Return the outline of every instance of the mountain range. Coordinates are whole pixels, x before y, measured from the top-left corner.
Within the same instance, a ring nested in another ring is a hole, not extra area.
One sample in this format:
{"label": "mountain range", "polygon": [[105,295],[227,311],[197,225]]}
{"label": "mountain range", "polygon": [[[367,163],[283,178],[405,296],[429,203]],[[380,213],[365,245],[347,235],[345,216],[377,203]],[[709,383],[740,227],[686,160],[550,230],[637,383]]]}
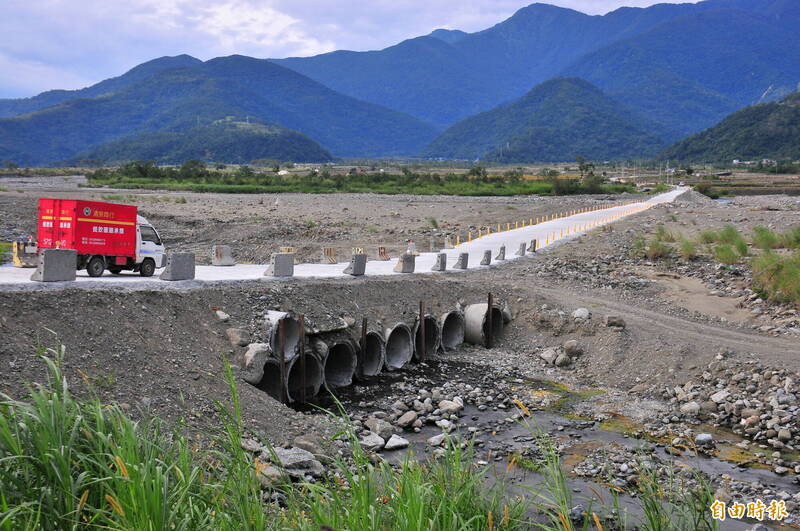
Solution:
{"label": "mountain range", "polygon": [[[530,4],[496,26],[474,33],[442,28],[376,52],[337,51],[312,57],[264,60],[240,56],[221,57],[204,62],[184,54],[145,62],[124,74],[76,91],[52,90],[27,99],[0,100],[0,158],[27,165],[51,164],[94,152],[109,153],[110,146],[141,144],[142,135],[181,132],[231,117],[240,122],[250,117],[261,123],[298,132],[337,157],[404,156],[448,154],[504,160],[517,156],[542,160],[559,153],[545,145],[525,143],[542,136],[527,129],[548,126],[550,132],[565,131],[578,115],[575,99],[552,97],[548,106],[516,123],[513,137],[492,133],[483,138],[475,127],[486,120],[501,119],[514,104],[530,110],[530,92],[554,78],[581,78],[595,87],[581,89],[587,97],[580,112],[593,112],[603,119],[591,126],[584,119],[587,134],[601,124],[610,139],[626,139],[632,131],[646,133],[628,149],[617,143],[572,135],[552,137],[568,152],[579,150],[606,159],[636,152],[640,156],[716,124],[726,116],[748,105],[779,100],[796,89],[800,78],[800,41],[794,34],[800,19],[800,3],[795,0],[707,0],[693,4],[660,4],[647,8],[622,8],[599,17],[545,4]],[[226,149],[212,151],[225,162],[228,154]],[[503,154],[493,152],[505,144]]]}

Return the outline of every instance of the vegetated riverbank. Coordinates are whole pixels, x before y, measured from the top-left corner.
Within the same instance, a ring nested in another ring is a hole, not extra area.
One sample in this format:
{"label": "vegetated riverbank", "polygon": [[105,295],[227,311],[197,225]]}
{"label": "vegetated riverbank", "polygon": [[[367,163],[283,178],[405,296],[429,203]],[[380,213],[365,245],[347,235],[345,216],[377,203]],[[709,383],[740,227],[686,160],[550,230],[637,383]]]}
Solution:
{"label": "vegetated riverbank", "polygon": [[369,173],[331,174],[324,170],[303,175],[279,175],[273,172],[257,172],[248,167],[241,167],[234,173],[208,169],[201,163],[192,160],[179,167],[160,167],[150,163],[134,162],[115,169],[100,169],[87,174],[89,186],[105,186],[113,188],[228,193],[362,193],[473,196],[562,195],[633,192],[635,188],[631,185],[606,183],[602,177],[591,175],[580,179],[555,177],[544,180],[525,180],[519,170],[510,170],[502,175],[489,175],[484,168],[476,167],[466,174],[417,173],[407,170],[399,174],[373,172]]}

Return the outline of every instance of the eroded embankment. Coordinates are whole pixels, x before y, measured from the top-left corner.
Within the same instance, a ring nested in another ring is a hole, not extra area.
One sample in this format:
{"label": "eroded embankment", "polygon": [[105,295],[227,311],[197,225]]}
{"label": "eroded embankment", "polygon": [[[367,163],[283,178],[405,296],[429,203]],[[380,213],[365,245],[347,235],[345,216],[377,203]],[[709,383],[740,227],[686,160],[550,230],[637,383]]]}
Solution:
{"label": "eroded embankment", "polygon": [[[316,331],[350,327],[367,316],[369,330],[379,330],[403,321],[413,330],[421,300],[430,314],[440,315],[455,308],[458,302],[484,302],[488,289],[498,288],[462,280],[419,278],[421,279],[299,282],[269,286],[250,284],[184,291],[128,292],[71,290],[20,294],[0,293],[0,366],[4,375],[0,390],[15,396],[23,395],[26,382],[40,382],[44,377],[44,366],[35,356],[37,349],[63,343],[67,350],[65,372],[77,393],[92,388],[103,400],[120,402],[135,411],[142,407],[167,418],[184,420],[199,426],[212,425],[216,409],[214,401],[227,399],[228,391],[222,377],[225,358],[235,362],[246,348],[232,345],[226,333],[231,328],[240,328],[252,336],[249,341],[258,341],[266,312],[273,310],[290,311],[306,316],[307,327]],[[308,419],[283,406],[255,388],[243,383],[241,389],[245,423],[277,442],[308,431]],[[500,288],[495,295],[502,301],[509,295]],[[216,315],[218,309],[230,316],[225,322]]]}

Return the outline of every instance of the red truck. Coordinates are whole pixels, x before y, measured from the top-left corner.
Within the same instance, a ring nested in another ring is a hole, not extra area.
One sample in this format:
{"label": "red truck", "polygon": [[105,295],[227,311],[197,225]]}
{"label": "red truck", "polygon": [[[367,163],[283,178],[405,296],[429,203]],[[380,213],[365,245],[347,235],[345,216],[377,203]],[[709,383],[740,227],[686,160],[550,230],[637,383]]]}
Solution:
{"label": "red truck", "polygon": [[144,218],[138,215],[136,206],[83,200],[40,198],[38,209],[38,248],[58,248],[75,249],[78,255],[77,270],[86,269],[90,277],[99,277],[107,268],[113,275],[125,270],[137,272],[146,277],[152,276],[156,268],[164,266],[164,246],[155,228]]}

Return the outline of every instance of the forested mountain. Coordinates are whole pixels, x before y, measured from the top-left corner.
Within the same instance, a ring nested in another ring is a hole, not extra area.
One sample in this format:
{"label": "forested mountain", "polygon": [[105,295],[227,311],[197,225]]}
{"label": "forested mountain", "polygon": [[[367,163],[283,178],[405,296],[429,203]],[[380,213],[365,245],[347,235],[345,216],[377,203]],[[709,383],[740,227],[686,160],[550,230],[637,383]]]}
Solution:
{"label": "forested mountain", "polygon": [[274,159],[280,161],[303,162],[327,162],[333,160],[330,153],[305,135],[280,127],[230,120],[225,120],[211,124],[193,127],[183,131],[169,131],[150,133],[121,139],[77,155],[66,161],[68,165],[84,166],[88,163],[117,164],[140,160],[151,160],[159,164],[179,164],[189,160],[238,164],[248,164],[257,159]]}
{"label": "forested mountain", "polygon": [[679,142],[662,153],[659,158],[687,162],[730,162],[735,159],[749,160],[766,158],[776,160],[800,160],[800,93],[794,93],[782,101],[761,104],[745,108],[734,113],[715,126]]}
{"label": "forested mountain", "polygon": [[551,162],[573,160],[578,156],[599,160],[653,155],[666,144],[654,132],[658,127],[635,115],[585,81],[577,78],[557,78],[539,85],[517,101],[477,115],[455,124],[431,143],[424,151],[424,156],[463,159],[479,159],[498,162]]}
{"label": "forested mountain", "polygon": [[197,65],[202,61],[188,55],[181,55],[172,57],[163,57],[146,62],[137,66],[120,76],[108,79],[86,88],[77,90],[51,90],[30,98],[10,99],[0,99],[0,118],[33,112],[48,107],[59,104],[70,99],[90,98],[120,90],[134,83],[139,82],[156,73],[167,69]]}
{"label": "forested mountain", "polygon": [[766,92],[773,98],[794,89],[800,79],[800,40],[793,36],[800,21],[800,3],[795,0],[708,0],[694,4],[660,4],[644,9],[623,7],[604,16],[592,16],[545,4],[532,4],[492,28],[466,35],[442,33],[411,39],[381,51],[361,52],[338,51],[313,57],[275,60],[341,92],[408,113],[423,120],[446,125],[520,97],[537,84],[558,75],[583,77],[620,101],[647,111],[653,119],[674,130],[673,139],[707,127],[738,108],[757,102]]}
{"label": "forested mountain", "polygon": [[0,157],[24,165],[39,165],[64,160],[112,141],[148,133],[183,130],[231,116],[242,117],[251,116],[265,123],[278,125],[304,133],[338,156],[378,156],[415,154],[437,134],[436,128],[404,114],[344,96],[297,73],[268,61],[239,56],[230,56],[212,60],[192,66],[163,70],[125,88],[93,98],[72,100],[32,113],[0,120]]}

